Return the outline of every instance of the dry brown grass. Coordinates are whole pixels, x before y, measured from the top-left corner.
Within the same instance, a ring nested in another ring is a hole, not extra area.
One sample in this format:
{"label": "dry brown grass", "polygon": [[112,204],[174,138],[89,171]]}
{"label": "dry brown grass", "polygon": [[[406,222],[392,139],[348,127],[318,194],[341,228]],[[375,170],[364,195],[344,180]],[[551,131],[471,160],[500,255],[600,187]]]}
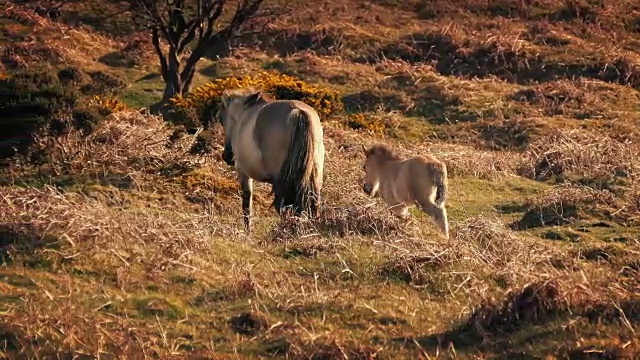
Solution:
{"label": "dry brown grass", "polygon": [[[356,0],[345,3],[305,3],[299,13],[271,24],[262,49],[244,47],[216,63],[210,74],[248,74],[265,66],[301,76],[307,81],[328,83],[369,107],[364,118],[380,120],[390,131],[372,133],[347,129],[342,118],[326,119],[324,209],[318,220],[278,219],[270,206],[269,186],[256,185],[257,230],[252,238],[242,236],[238,185],[231,169],[221,162],[218,148],[207,158],[188,154],[194,135],[169,142],[173,131],[158,118],[132,113],[116,113],[86,138],[73,133],[58,139],[52,169],[39,169],[53,179],[41,179],[32,168],[13,169],[16,184],[0,187],[0,256],[6,263],[0,271],[0,349],[9,346],[9,356],[57,354],[94,357],[215,358],[274,356],[293,358],[424,358],[562,357],[634,357],[638,344],[625,338],[638,331],[638,256],[636,224],[640,203],[638,168],[636,92],[638,56],[623,13],[630,12],[630,1],[614,8],[609,0],[601,10],[583,12],[579,3],[502,1],[499,6],[485,2],[426,2],[395,3],[385,0],[366,4]],[[442,241],[431,221],[418,213],[407,222],[394,218],[380,202],[362,193],[362,157],[360,143],[386,142],[403,156],[429,152],[446,161],[451,179],[451,240]],[[95,60],[125,48],[142,53],[127,62],[138,62],[145,49],[144,41],[127,44],[81,27],[73,30],[46,20],[33,33],[34,40],[61,52],[62,59],[91,70],[111,68]],[[592,232],[572,242],[540,237],[538,229],[516,231],[504,225],[521,216],[560,233],[579,223]],[[589,186],[565,185],[554,187],[517,176],[540,180],[567,180]],[[511,214],[488,215],[505,203],[524,204]],[[146,75],[136,67],[125,72],[136,79]],[[0,34],[20,35],[17,26]],[[42,20],[35,17],[24,20],[34,26]],[[269,56],[294,51],[291,57]],[[417,11],[431,20],[417,19]]]}
{"label": "dry brown grass", "polygon": [[637,159],[640,150],[633,143],[616,140],[605,134],[597,134],[592,132],[578,131],[568,131],[558,130],[531,143],[525,153],[525,161],[518,173],[531,178],[543,180],[555,176],[562,178],[568,176],[573,176],[581,178],[609,178],[613,176],[635,179],[639,173]]}
{"label": "dry brown grass", "polygon": [[79,131],[71,131],[59,137],[53,137],[45,132],[37,135],[35,146],[47,150],[49,165],[53,173],[72,173],[78,176],[89,174],[123,173],[134,174],[150,168],[155,169],[181,162],[185,159],[189,159],[188,151],[194,140],[195,136],[186,135],[176,141],[169,142],[169,137],[173,131],[160,117],[148,116],[136,111],[130,110],[111,114],[99,124],[89,136],[85,136]]}
{"label": "dry brown grass", "polygon": [[[33,286],[19,285],[7,293],[21,295],[21,303],[5,303],[9,310],[4,313],[4,320],[16,327],[11,336],[16,343],[10,350],[23,352],[31,357],[64,352],[70,354],[109,354],[120,356],[136,357],[143,353],[168,356],[186,341],[172,334],[168,341],[166,330],[175,331],[180,325],[172,321],[165,322],[164,316],[171,319],[176,310],[170,305],[144,303],[144,312],[160,314],[163,322],[149,322],[146,326],[144,320],[110,314],[116,304],[124,303],[141,283],[162,283],[171,272],[181,270],[196,271],[202,264],[201,256],[208,250],[207,239],[218,231],[216,221],[205,215],[199,218],[193,214],[169,212],[156,208],[135,208],[132,203],[115,192],[93,197],[75,193],[63,193],[49,186],[40,189],[5,187],[0,188],[0,223],[4,225],[2,251],[8,253],[4,258],[16,271],[2,273],[14,277],[19,276],[29,279]],[[55,275],[61,271],[67,275]],[[90,292],[92,297],[83,297]],[[112,309],[106,313],[101,309]]]}
{"label": "dry brown grass", "polygon": [[518,165],[520,158],[518,154],[492,150],[481,150],[470,146],[441,143],[435,143],[431,144],[418,144],[412,147],[411,153],[431,153],[446,163],[449,175],[456,177],[473,177],[483,179],[497,179],[512,175],[515,171]]}
{"label": "dry brown grass", "polygon": [[524,207],[526,211],[521,219],[513,225],[522,228],[530,228],[542,226],[553,226],[564,225],[579,220],[604,219],[621,223],[625,225],[630,225],[637,221],[637,215],[635,206],[630,206],[608,190],[599,190],[589,187],[570,184],[562,184],[549,189],[540,195],[526,200]]}
{"label": "dry brown grass", "polygon": [[533,119],[528,119],[516,118],[493,122],[485,121],[480,121],[472,125],[472,128],[478,131],[482,140],[478,146],[488,148],[495,150],[523,150],[527,148],[531,142],[532,142],[547,130],[547,126]]}
{"label": "dry brown grass", "polygon": [[499,305],[488,303],[483,304],[476,308],[463,326],[471,329],[475,332],[482,335],[489,333],[510,332],[514,331],[516,326],[523,324],[531,324],[566,310],[566,303],[563,292],[556,281],[551,280],[528,284],[521,289],[507,294],[506,299]]}
{"label": "dry brown grass", "polygon": [[579,345],[574,348],[562,351],[561,356],[571,359],[605,359],[609,360],[620,359],[632,359],[640,356],[640,346],[636,339],[628,340],[624,337],[617,337],[605,338],[596,337],[579,341]]}
{"label": "dry brown grass", "polygon": [[[144,211],[134,209],[123,213],[118,207],[125,205],[127,201],[112,193],[106,199],[94,198],[75,193],[65,193],[48,186],[41,189],[2,187],[0,191],[3,199],[1,222],[10,227],[12,233],[19,234],[23,224],[28,224],[29,236],[21,235],[17,240],[30,240],[38,242],[45,233],[54,243],[36,245],[46,247],[53,246],[62,248],[54,252],[43,249],[36,249],[31,255],[47,258],[51,257],[57,261],[65,259],[73,259],[73,253],[86,252],[91,255],[86,260],[94,259],[106,267],[113,266],[139,264],[146,268],[150,277],[154,272],[189,263],[192,256],[204,247],[204,237],[216,232],[215,227],[210,226],[216,221],[203,214],[201,220],[186,214],[167,213],[157,210],[148,209]],[[153,246],[156,252],[153,257],[138,257],[143,248]],[[31,245],[19,242],[9,246],[27,247]],[[9,254],[13,253],[10,247]]]}
{"label": "dry brown grass", "polygon": [[510,286],[525,279],[539,277],[543,271],[552,271],[551,259],[559,253],[551,247],[533,239],[519,235],[506,228],[501,222],[477,215],[456,224],[451,242],[444,243],[421,240],[407,240],[395,243],[392,259],[379,267],[380,274],[386,278],[403,281],[419,288],[425,287],[434,291],[454,294],[460,291],[467,293],[474,293],[485,286],[495,285],[496,282],[505,286]]}
{"label": "dry brown grass", "polygon": [[589,91],[588,81],[582,80],[574,81],[566,80],[560,80],[547,83],[528,89],[519,91],[513,94],[513,99],[517,101],[525,102],[533,105],[542,110],[542,116],[549,116],[564,115],[582,119],[602,117],[602,114],[607,111],[607,104],[599,97]]}
{"label": "dry brown grass", "polygon": [[344,344],[343,342],[335,339],[320,339],[309,343],[293,344],[289,351],[293,359],[325,359],[344,358],[362,360],[370,360],[377,359],[381,348],[372,346],[364,346],[359,344],[349,343]]}
{"label": "dry brown grass", "polygon": [[353,206],[349,208],[339,207],[334,207],[326,205],[322,209],[320,216],[317,218],[309,220],[300,219],[292,217],[278,223],[274,229],[272,235],[274,240],[279,241],[288,239],[305,238],[315,236],[330,236],[344,237],[357,235],[364,236],[386,237],[396,235],[402,232],[403,226],[400,220],[392,215],[385,209],[382,211],[362,206]]}
{"label": "dry brown grass", "polygon": [[638,305],[638,300],[635,296],[627,297],[623,296],[615,299],[603,300],[591,297],[593,293],[580,286],[575,286],[566,278],[559,277],[548,280],[542,280],[527,284],[521,288],[508,291],[500,302],[488,299],[474,309],[468,319],[461,326],[460,331],[471,331],[483,337],[491,334],[512,333],[522,326],[540,323],[572,313],[584,317],[590,322],[608,321],[613,322],[625,322],[629,325],[637,323]]}

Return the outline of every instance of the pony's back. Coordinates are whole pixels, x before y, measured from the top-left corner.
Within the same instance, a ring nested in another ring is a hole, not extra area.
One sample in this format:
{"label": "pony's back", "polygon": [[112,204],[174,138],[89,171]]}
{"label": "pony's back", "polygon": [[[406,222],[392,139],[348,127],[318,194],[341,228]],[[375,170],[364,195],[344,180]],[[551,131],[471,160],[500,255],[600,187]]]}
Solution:
{"label": "pony's back", "polygon": [[[300,101],[292,100],[279,100],[271,103],[262,108],[256,125],[259,135],[266,138],[262,142],[267,143],[266,137],[274,136],[276,132],[280,134],[280,141],[271,140],[272,146],[277,147],[279,151],[270,152],[275,155],[280,152],[282,157],[279,166],[278,175],[272,184],[275,197],[274,204],[277,211],[281,212],[289,206],[296,215],[300,215],[304,212],[314,216],[318,214],[320,197],[323,183],[323,172],[324,154],[323,133],[318,114],[312,107]],[[268,151],[262,156],[270,156]]]}

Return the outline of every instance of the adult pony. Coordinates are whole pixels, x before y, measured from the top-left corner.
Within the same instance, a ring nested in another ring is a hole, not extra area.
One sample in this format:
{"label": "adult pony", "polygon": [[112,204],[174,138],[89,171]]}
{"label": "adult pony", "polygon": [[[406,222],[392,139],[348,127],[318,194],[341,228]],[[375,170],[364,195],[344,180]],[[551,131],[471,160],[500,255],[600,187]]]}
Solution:
{"label": "adult pony", "polygon": [[281,216],[288,208],[299,216],[305,213],[311,216],[317,216],[319,209],[320,195],[323,184],[323,171],[325,151],[323,140],[323,131],[319,116],[315,110],[305,103],[297,100],[275,100],[268,97],[260,91],[249,89],[241,89],[233,91],[225,91],[222,96],[222,104],[219,114],[224,129],[225,137],[223,160],[229,165],[235,167],[242,194],[242,207],[244,223],[247,234],[251,232],[251,220],[253,204],[252,189],[253,180],[272,184],[274,196],[273,206]]}
{"label": "adult pony", "polygon": [[446,165],[432,155],[416,156],[406,159],[402,159],[392,152],[390,148],[382,144],[376,144],[367,150],[363,144],[363,150],[365,157],[363,168],[365,173],[363,191],[372,196],[380,195],[386,203],[397,216],[405,218],[408,216],[408,208],[415,205],[434,219],[445,237],[449,239],[449,227],[445,205],[448,183]]}

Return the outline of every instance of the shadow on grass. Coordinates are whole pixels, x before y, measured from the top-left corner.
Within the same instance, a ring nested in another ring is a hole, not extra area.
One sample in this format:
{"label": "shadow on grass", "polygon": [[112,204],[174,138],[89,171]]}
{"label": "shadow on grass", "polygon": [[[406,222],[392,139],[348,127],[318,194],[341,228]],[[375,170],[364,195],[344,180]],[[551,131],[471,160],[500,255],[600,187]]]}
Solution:
{"label": "shadow on grass", "polygon": [[[565,314],[567,309],[564,303],[557,284],[551,281],[533,283],[516,292],[511,293],[502,303],[486,302],[477,307],[472,313],[467,320],[451,329],[444,332],[408,340],[415,341],[424,348],[433,348],[454,345],[456,349],[461,350],[482,346],[485,339],[492,337],[509,336],[527,326],[537,325],[552,321]],[[407,338],[400,338],[395,340],[407,342]]]}
{"label": "shadow on grass", "polygon": [[31,224],[27,223],[22,224],[8,223],[0,223],[0,263],[10,264],[19,259],[21,259],[24,266],[32,268],[45,268],[50,265],[48,260],[39,256],[38,251],[44,249],[59,249],[59,239],[50,235],[44,235]]}
{"label": "shadow on grass", "polygon": [[[465,321],[449,330],[443,332],[415,338],[397,338],[393,340],[409,345],[416,344],[426,350],[444,349],[452,347],[461,352],[478,351],[502,354],[495,358],[504,359],[535,359],[533,350],[536,346],[536,342],[543,343],[547,340],[554,340],[549,345],[556,347],[555,351],[562,347],[558,342],[563,336],[561,328],[568,318],[579,317],[586,320],[586,324],[598,326],[615,324],[622,327],[626,323],[637,324],[640,320],[640,298],[635,294],[623,299],[616,304],[611,301],[591,303],[587,301],[577,300],[561,289],[555,281],[540,281],[526,286],[519,291],[513,292],[501,303],[489,301],[478,306]],[[527,345],[531,349],[521,348],[513,343],[514,339]],[[584,331],[590,331],[585,326]],[[534,353],[540,355],[539,350]],[[514,348],[519,348],[514,353]]]}
{"label": "shadow on grass", "polygon": [[134,181],[128,174],[122,173],[102,173],[104,174],[81,175],[66,175],[52,176],[44,174],[37,174],[22,176],[18,178],[12,178],[6,175],[0,175],[0,186],[34,187],[39,188],[48,185],[67,190],[73,190],[78,187],[91,185],[112,186],[124,190],[130,190],[134,185]]}

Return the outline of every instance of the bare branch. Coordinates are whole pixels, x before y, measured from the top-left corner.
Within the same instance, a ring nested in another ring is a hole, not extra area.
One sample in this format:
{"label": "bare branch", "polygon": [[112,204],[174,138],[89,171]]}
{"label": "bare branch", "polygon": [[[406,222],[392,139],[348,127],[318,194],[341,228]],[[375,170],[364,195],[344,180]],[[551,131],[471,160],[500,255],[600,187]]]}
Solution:
{"label": "bare branch", "polygon": [[[163,77],[167,85],[165,96],[172,96],[176,93],[182,94],[188,91],[194,75],[197,62],[206,54],[208,50],[218,44],[226,42],[244,32],[255,33],[264,30],[268,24],[268,20],[276,16],[274,12],[258,12],[264,0],[236,0],[232,8],[227,0],[122,0],[129,4],[128,8],[136,22],[145,26],[151,31],[153,45],[158,56]],[[182,63],[182,55],[187,48],[192,48],[191,52],[186,60]],[[230,14],[229,20],[222,24],[223,15],[226,11]],[[168,45],[168,49],[163,50],[162,41]],[[256,24],[255,19],[259,20]]]}
{"label": "bare branch", "polygon": [[161,74],[163,78],[163,80],[167,81],[168,66],[166,57],[165,57],[161,47],[159,38],[158,29],[154,29],[152,32],[152,43],[160,61],[161,70]]}

